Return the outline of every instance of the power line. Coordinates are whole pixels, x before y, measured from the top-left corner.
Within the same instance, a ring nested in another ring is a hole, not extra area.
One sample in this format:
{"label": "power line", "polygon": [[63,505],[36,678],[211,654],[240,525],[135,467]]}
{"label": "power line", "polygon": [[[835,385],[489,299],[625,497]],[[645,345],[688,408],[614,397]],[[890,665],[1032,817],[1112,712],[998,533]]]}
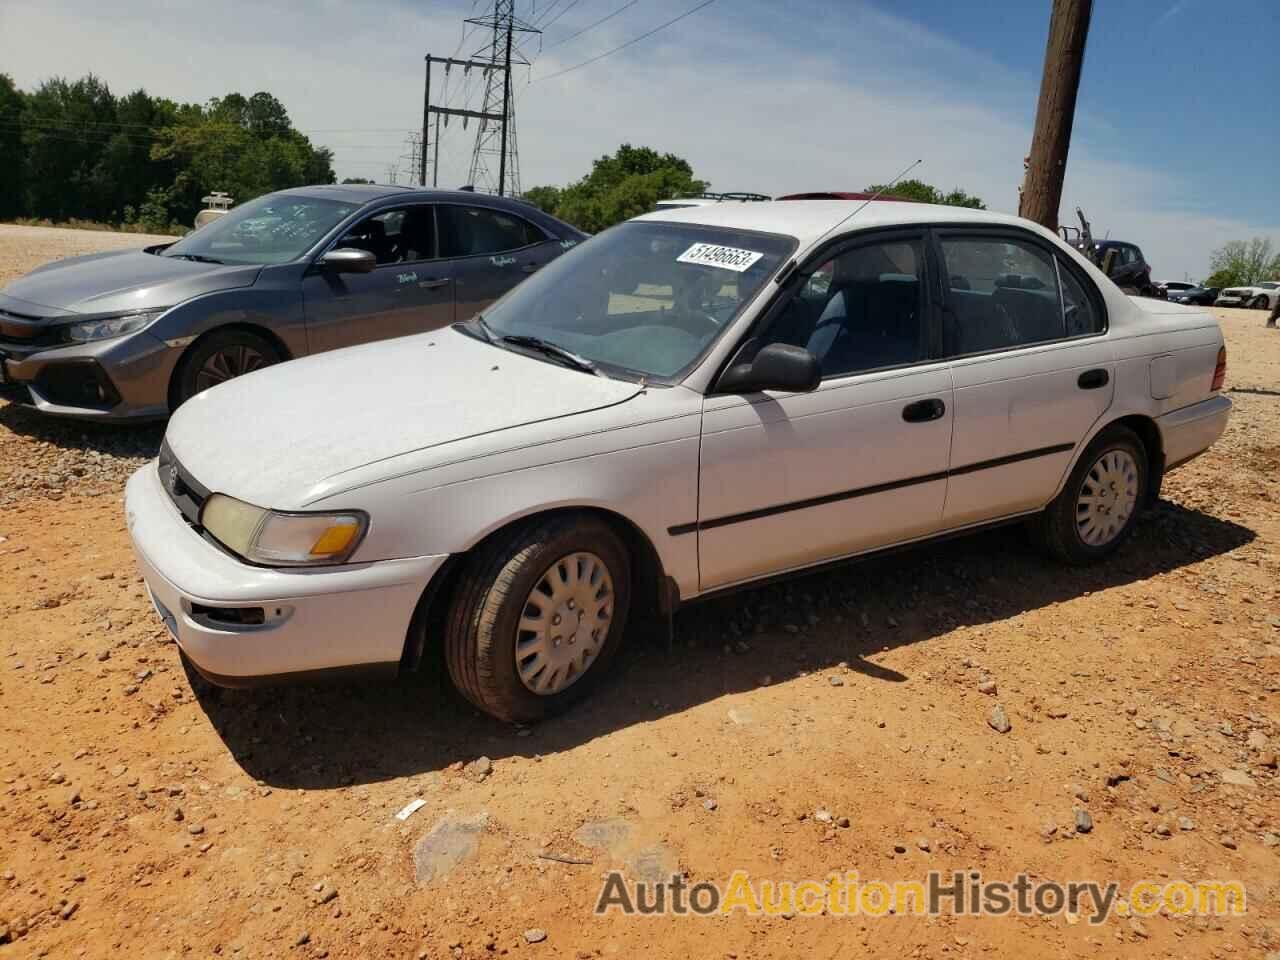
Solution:
{"label": "power line", "polygon": [[594,63],[652,36],[662,30],[690,16],[713,3],[716,0],[705,0],[687,11],[647,32],[601,54],[573,66],[543,77],[534,78],[531,82],[540,82],[558,77]]}
{"label": "power line", "polygon": [[611,13],[567,37],[545,46],[543,50],[550,49],[575,39],[585,33],[609,20],[633,6],[640,0],[629,0],[624,5]]}
{"label": "power line", "polygon": [[544,21],[537,24],[544,30],[552,25],[565,15],[568,11],[574,8],[582,0],[570,0],[570,2],[558,13],[549,20]]}

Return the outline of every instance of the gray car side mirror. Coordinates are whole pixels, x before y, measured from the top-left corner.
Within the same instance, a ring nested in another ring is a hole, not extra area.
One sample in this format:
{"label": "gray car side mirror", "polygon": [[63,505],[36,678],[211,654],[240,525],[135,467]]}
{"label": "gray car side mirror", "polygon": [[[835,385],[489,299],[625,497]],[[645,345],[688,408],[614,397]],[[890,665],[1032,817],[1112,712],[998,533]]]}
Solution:
{"label": "gray car side mirror", "polygon": [[319,263],[326,270],[337,273],[370,273],[377,267],[376,256],[371,252],[354,248],[337,248],[329,251],[320,258]]}

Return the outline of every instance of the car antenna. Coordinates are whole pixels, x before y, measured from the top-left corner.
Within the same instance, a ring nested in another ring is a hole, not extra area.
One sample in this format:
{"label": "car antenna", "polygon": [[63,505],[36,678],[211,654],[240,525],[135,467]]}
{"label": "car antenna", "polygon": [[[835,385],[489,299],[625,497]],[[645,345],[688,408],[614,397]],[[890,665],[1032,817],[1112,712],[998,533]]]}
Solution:
{"label": "car antenna", "polygon": [[[875,193],[867,199],[851,213],[824,232],[814,244],[815,247],[855,216],[869,204],[885,194],[914,168],[923,162],[922,158],[911,163],[887,184],[883,186]],[[797,265],[797,261],[793,260],[788,265],[778,276],[776,283],[780,287],[789,280]]]}

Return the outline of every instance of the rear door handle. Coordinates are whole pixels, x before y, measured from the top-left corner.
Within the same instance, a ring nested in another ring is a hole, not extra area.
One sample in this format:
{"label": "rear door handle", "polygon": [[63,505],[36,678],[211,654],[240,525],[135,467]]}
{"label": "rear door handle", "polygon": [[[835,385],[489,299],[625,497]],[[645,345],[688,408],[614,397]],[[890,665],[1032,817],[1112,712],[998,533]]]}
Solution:
{"label": "rear door handle", "polygon": [[523,273],[530,274],[534,272],[539,268],[540,264],[525,264],[521,269]]}
{"label": "rear door handle", "polygon": [[932,398],[913,402],[904,408],[902,414],[903,420],[909,423],[922,423],[939,419],[944,416],[946,408],[942,399]]}
{"label": "rear door handle", "polygon": [[1106,386],[1109,382],[1109,372],[1105,369],[1094,369],[1083,372],[1078,379],[1078,386],[1082,389],[1097,389]]}

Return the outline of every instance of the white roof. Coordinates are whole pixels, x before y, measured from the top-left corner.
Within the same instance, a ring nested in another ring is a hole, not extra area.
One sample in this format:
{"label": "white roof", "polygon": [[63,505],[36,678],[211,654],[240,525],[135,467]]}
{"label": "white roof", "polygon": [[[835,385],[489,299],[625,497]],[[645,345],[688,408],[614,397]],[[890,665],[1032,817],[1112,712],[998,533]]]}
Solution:
{"label": "white roof", "polygon": [[[660,210],[634,218],[641,221],[659,221],[717,226],[789,235],[798,239],[802,249],[811,245],[864,205],[864,200],[786,200],[781,201],[742,203],[719,203],[703,206]],[[842,228],[842,232],[884,226],[951,223],[994,225],[1015,225],[1052,237],[1052,233],[1030,221],[1011,215],[959,207],[894,201],[872,201]]]}

